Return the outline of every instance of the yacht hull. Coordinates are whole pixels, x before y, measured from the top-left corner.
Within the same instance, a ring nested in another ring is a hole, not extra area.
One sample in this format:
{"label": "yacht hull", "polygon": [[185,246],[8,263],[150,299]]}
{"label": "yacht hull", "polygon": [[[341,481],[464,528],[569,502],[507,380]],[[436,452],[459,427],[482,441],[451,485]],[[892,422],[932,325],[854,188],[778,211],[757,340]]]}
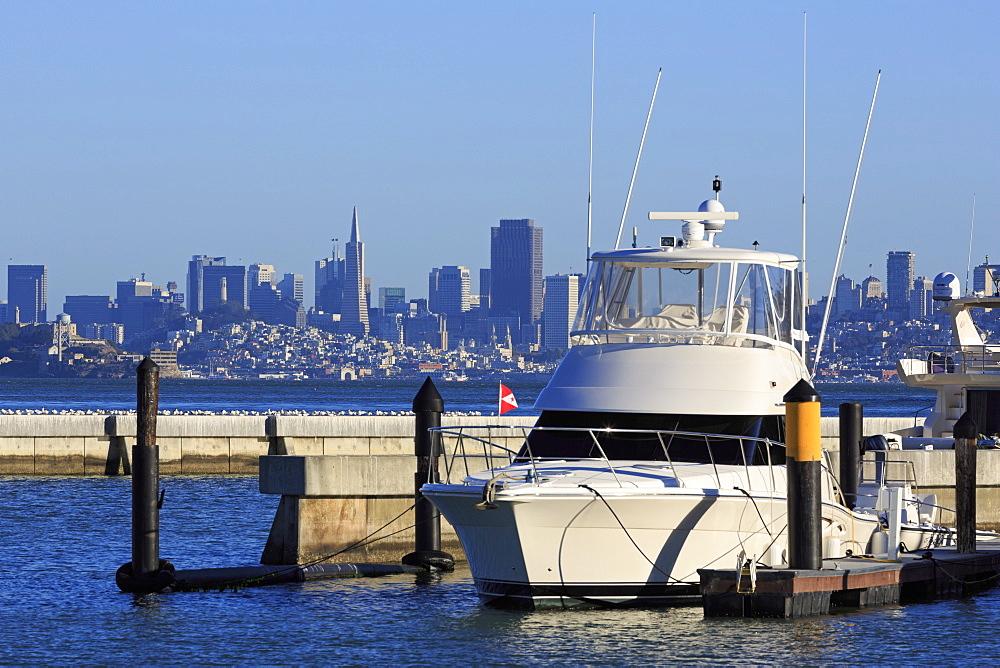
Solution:
{"label": "yacht hull", "polygon": [[[616,495],[609,489],[600,494],[547,490],[529,494],[497,494],[493,510],[476,509],[482,498],[478,490],[458,485],[427,485],[424,490],[456,530],[468,558],[480,599],[487,605],[518,608],[561,607],[584,605],[631,606],[662,606],[700,602],[698,568],[733,568],[741,551],[765,565],[782,566],[786,546],[786,505],[783,497],[716,490],[677,490],[673,493]],[[835,504],[824,504],[824,540],[834,556],[843,556],[848,549],[858,554],[866,553],[871,536],[880,526],[874,517],[860,517]]]}

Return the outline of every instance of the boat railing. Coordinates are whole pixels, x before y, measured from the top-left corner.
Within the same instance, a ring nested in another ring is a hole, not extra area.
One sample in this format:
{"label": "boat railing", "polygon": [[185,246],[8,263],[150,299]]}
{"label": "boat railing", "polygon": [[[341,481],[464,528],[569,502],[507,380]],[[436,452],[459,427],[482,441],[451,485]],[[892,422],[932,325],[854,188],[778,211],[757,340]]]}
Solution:
{"label": "boat railing", "polygon": [[914,462],[910,460],[889,460],[885,455],[890,451],[872,451],[873,458],[863,457],[860,461],[861,465],[859,483],[864,484],[874,484],[880,487],[889,486],[909,486],[914,492],[918,491],[918,486]]}
{"label": "boat railing", "polygon": [[932,374],[1000,374],[1000,350],[992,346],[981,345],[977,346],[943,345],[939,346],[913,346],[908,349],[908,359],[917,360],[925,365],[923,373]]}
{"label": "boat railing", "polygon": [[[609,437],[620,436],[631,438],[644,435],[656,439],[662,454],[662,460],[675,480],[681,481],[677,466],[681,464],[709,464],[717,490],[724,487],[720,468],[734,463],[717,461],[715,446],[722,443],[735,444],[742,460],[734,464],[746,468],[748,481],[750,466],[767,467],[771,489],[775,490],[778,484],[773,466],[786,463],[783,456],[772,458],[772,449],[785,447],[782,443],[767,438],[670,430],[628,429],[595,429],[581,427],[482,425],[478,426],[443,427],[432,429],[440,438],[440,453],[444,459],[443,483],[457,483],[475,474],[489,470],[492,477],[502,474],[500,469],[518,463],[530,466],[531,473],[522,481],[540,485],[545,475],[538,472],[537,465],[548,462],[594,461],[603,463],[619,486],[624,487],[618,468],[611,461],[636,461],[636,457],[608,455],[606,442]],[[543,432],[574,433],[585,434],[600,456],[544,456],[535,452],[529,434]],[[674,441],[683,440],[689,456],[677,460],[671,452]],[[704,443],[704,457],[692,458],[689,453],[693,443]],[[761,452],[748,461],[747,452]]]}
{"label": "boat railing", "polygon": [[631,327],[625,328],[586,330],[575,330],[570,334],[572,345],[623,344],[643,344],[664,345],[697,344],[706,345],[711,344],[735,347],[743,347],[771,349],[782,346],[781,342],[766,336],[748,333],[715,331],[706,329],[667,329]]}

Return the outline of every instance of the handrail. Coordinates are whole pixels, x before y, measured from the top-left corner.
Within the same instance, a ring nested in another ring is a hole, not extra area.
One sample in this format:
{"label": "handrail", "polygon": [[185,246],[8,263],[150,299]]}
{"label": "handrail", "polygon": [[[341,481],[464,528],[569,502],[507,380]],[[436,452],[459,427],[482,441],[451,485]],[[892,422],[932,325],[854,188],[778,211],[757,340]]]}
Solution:
{"label": "handrail", "polygon": [[[483,459],[491,471],[497,467],[498,456],[506,466],[514,462],[521,450],[515,450],[494,442],[494,429],[503,429],[508,435],[521,430],[522,446],[527,453],[520,458],[533,469],[531,479],[536,486],[542,477],[535,464],[544,461],[566,461],[565,457],[539,457],[532,452],[530,439],[526,438],[530,431],[551,431],[585,433],[591,436],[601,457],[572,457],[574,461],[603,461],[620,487],[625,487],[599,439],[597,434],[653,434],[658,440],[674,479],[680,480],[676,466],[670,454],[670,445],[675,437],[693,437],[704,441],[709,461],[704,463],[711,464],[717,488],[722,488],[721,474],[713,452],[713,440],[738,441],[743,459],[743,468],[749,470],[752,465],[747,459],[745,447],[748,443],[755,443],[760,447],[764,447],[771,472],[771,488],[777,488],[772,463],[771,448],[776,445],[785,447],[780,443],[767,438],[675,430],[613,428],[599,429],[584,427],[573,427],[510,425],[464,425],[459,427],[439,427],[432,429],[442,437],[442,454],[445,458],[445,473],[448,481],[455,472],[455,459],[461,457],[467,477],[474,473],[469,466],[469,459]],[[470,454],[466,444],[466,440],[483,445],[482,453]],[[456,439],[450,453],[446,452],[444,435]],[[478,429],[487,431],[486,439],[467,432]],[[668,435],[670,440],[664,441],[664,435]]]}

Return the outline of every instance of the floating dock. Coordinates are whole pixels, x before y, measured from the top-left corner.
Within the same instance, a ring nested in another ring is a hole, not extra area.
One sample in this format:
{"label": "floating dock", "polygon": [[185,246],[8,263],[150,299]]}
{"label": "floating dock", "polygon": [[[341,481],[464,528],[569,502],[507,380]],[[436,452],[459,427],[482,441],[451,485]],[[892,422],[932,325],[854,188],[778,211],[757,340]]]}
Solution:
{"label": "floating dock", "polygon": [[975,553],[961,554],[951,547],[904,554],[898,562],[859,557],[822,560],[822,570],[803,570],[782,568],[757,570],[754,584],[745,572],[739,582],[740,572],[734,569],[704,569],[698,570],[705,617],[749,617],[792,618],[825,614],[853,608],[910,603],[937,599],[963,597],[995,586],[1000,578],[1000,545],[980,546]]}

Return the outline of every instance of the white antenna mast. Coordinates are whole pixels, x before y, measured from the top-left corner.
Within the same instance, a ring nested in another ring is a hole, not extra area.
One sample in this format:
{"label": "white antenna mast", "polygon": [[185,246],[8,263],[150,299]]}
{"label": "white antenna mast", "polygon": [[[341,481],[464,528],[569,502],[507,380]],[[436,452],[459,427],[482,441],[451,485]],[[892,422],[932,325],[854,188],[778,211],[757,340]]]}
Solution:
{"label": "white antenna mast", "polygon": [[596,40],[596,11],[593,15],[592,40],[591,95],[590,118],[590,135],[589,168],[588,203],[587,226],[587,238],[586,261],[590,263],[591,251],[592,215],[593,159],[594,110],[595,86],[595,62]]}
{"label": "white antenna mast", "polygon": [[800,326],[802,331],[801,344],[801,352],[803,360],[808,364],[807,359],[808,338],[806,334],[806,304],[808,296],[806,293],[807,283],[806,259],[807,255],[807,209],[806,186],[807,164],[806,160],[807,136],[806,130],[807,110],[806,102],[807,24],[807,14],[803,12],[803,53],[802,60],[803,64],[802,79],[802,201],[801,205],[802,235],[801,268],[802,292],[800,298]]}
{"label": "white antenna mast", "polygon": [[975,218],[976,200],[976,193],[973,194],[972,213],[972,217],[970,229],[969,251],[968,254],[967,268],[965,286],[965,296],[969,296],[969,278],[971,267],[971,258],[973,246],[973,235]]}
{"label": "white antenna mast", "polygon": [[812,374],[814,378],[817,372],[832,305],[837,276],[840,270],[847,239],[847,235],[853,203],[874,108],[882,70],[878,70],[872,100],[857,164],[844,223],[828,296],[818,344],[816,350]]}
{"label": "white antenna mast", "polygon": [[651,115],[654,106],[660,80],[662,73],[662,67],[658,72],[654,89],[643,131],[637,156],[625,203],[622,217],[616,240],[615,249],[619,248],[620,241],[625,223],[635,180],[641,157]]}

